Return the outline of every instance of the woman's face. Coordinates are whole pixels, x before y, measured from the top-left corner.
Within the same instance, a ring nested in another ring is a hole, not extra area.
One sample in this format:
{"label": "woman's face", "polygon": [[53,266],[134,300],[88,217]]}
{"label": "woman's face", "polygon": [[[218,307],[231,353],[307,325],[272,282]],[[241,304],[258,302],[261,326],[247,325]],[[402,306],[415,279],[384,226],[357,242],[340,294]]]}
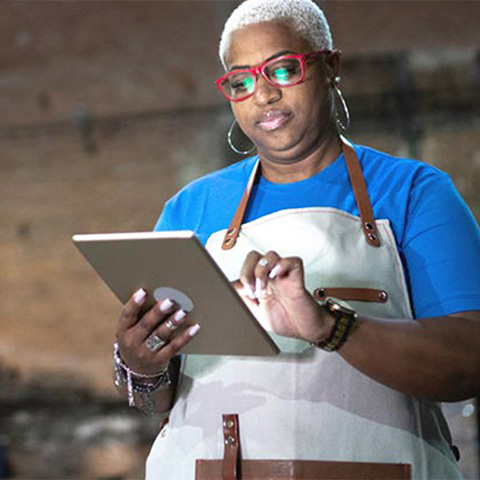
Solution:
{"label": "woman's face", "polygon": [[[332,100],[329,92],[332,79],[338,74],[339,54],[335,53],[327,57],[322,57],[307,66],[305,81],[299,85],[281,88],[270,85],[262,76],[258,74],[256,91],[252,97],[237,103],[232,103],[233,112],[241,128],[257,147],[261,157],[281,163],[289,163],[303,159],[314,152],[325,134],[335,128],[332,113]],[[276,56],[287,53],[309,53],[313,51],[312,47],[285,23],[275,22],[264,22],[243,27],[232,34],[230,46],[226,60],[228,69],[235,67],[255,67]]]}

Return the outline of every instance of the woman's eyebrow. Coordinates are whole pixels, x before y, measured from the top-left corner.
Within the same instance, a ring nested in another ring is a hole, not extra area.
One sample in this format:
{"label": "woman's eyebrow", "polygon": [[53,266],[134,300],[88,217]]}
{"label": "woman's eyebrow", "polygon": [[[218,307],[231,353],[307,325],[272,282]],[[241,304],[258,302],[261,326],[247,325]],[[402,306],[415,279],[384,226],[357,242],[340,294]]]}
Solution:
{"label": "woman's eyebrow", "polygon": [[[294,54],[298,53],[290,50],[283,50],[279,52],[278,52],[271,56],[266,59],[263,63],[265,63],[269,61],[284,55],[289,54]],[[252,68],[248,65],[235,65],[230,67],[228,71],[236,70],[241,69],[247,69]]]}

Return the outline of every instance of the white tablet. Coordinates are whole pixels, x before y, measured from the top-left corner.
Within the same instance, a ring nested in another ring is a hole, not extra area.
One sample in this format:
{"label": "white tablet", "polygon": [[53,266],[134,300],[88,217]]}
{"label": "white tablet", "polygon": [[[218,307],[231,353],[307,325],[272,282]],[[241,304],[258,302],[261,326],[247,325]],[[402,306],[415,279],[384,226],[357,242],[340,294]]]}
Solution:
{"label": "white tablet", "polygon": [[74,243],[103,280],[119,299],[124,304],[137,289],[143,288],[149,293],[146,307],[150,307],[157,301],[167,298],[174,300],[185,310],[189,312],[188,319],[191,323],[200,323],[202,328],[199,333],[181,352],[193,354],[229,355],[246,356],[266,356],[279,354],[279,350],[273,341],[246,306],[231,284],[193,232],[180,231],[178,232],[155,232],[73,235]]}

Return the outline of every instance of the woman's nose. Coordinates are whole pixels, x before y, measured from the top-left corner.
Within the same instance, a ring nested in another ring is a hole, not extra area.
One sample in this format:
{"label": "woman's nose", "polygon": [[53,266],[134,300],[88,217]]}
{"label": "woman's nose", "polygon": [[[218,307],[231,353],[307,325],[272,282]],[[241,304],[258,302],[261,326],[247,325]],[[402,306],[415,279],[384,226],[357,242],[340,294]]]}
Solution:
{"label": "woman's nose", "polygon": [[282,95],[280,88],[270,84],[261,74],[257,78],[256,91],[255,89],[254,98],[255,102],[260,105],[266,105],[274,103],[280,99]]}

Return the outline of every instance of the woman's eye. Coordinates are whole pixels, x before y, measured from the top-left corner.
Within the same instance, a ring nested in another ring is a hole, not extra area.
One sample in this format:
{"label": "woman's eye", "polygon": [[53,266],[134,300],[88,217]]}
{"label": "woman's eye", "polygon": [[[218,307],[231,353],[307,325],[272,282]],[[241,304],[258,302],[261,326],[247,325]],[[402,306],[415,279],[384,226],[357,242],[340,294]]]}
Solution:
{"label": "woman's eye", "polygon": [[231,83],[231,89],[237,91],[244,89],[244,83],[241,81],[236,81]]}
{"label": "woman's eye", "polygon": [[243,77],[245,78],[236,79],[232,79],[230,83],[230,88],[231,86],[232,91],[239,92],[251,92],[254,83],[253,78],[249,77]]}
{"label": "woman's eye", "polygon": [[288,68],[283,67],[281,68],[276,68],[274,72],[273,71],[275,80],[280,83],[288,83],[292,73]]}
{"label": "woman's eye", "polygon": [[274,81],[280,84],[287,84],[295,81],[300,74],[301,70],[298,64],[296,63],[287,63],[283,65],[276,66],[272,70],[272,74]]}

